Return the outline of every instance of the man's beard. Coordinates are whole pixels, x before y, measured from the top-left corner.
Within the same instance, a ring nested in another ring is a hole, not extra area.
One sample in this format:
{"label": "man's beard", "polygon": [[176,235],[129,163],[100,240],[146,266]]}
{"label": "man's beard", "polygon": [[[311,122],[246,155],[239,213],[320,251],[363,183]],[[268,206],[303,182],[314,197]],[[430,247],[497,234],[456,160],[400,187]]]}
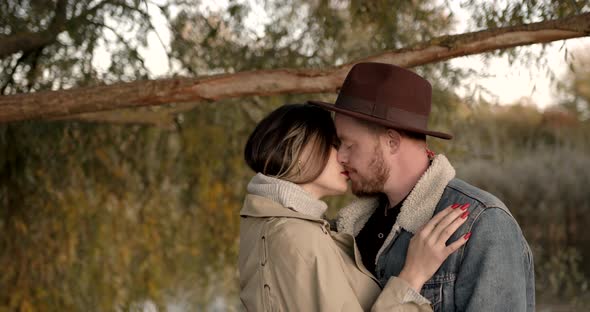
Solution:
{"label": "man's beard", "polygon": [[360,175],[358,171],[354,170],[356,180],[351,180],[351,189],[354,194],[359,197],[376,195],[383,192],[385,183],[389,177],[389,168],[385,166],[385,164],[380,144],[377,144],[374,151],[374,157],[368,166],[369,176],[367,177]]}

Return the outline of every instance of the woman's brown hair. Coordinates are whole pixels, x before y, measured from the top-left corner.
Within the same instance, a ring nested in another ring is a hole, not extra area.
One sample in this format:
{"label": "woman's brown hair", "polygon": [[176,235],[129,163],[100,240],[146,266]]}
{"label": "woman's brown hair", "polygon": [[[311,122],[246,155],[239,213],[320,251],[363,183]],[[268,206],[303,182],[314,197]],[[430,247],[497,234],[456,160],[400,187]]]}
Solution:
{"label": "woman's brown hair", "polygon": [[251,169],[258,173],[301,184],[313,181],[321,174],[327,163],[332,146],[338,146],[338,140],[330,112],[314,105],[306,104],[289,104],[280,107],[272,112],[259,122],[246,143],[244,154],[245,160]]}

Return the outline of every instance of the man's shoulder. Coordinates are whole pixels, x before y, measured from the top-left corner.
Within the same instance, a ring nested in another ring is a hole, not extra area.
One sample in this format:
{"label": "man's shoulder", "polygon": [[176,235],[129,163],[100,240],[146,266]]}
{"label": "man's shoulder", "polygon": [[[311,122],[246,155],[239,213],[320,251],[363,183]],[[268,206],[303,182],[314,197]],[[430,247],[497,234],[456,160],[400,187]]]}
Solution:
{"label": "man's shoulder", "polygon": [[469,219],[465,226],[470,226],[475,223],[480,223],[483,218],[485,222],[498,223],[503,223],[510,227],[514,226],[519,227],[513,215],[504,203],[498,198],[492,194],[468,183],[460,179],[455,178],[449,182],[437,206],[435,213],[440,211],[453,204],[469,204]]}
{"label": "man's shoulder", "polygon": [[443,194],[443,198],[448,197],[455,199],[463,199],[467,200],[473,204],[479,204],[483,208],[500,208],[504,210],[508,210],[506,206],[499,198],[492,194],[488,192],[457,178],[453,178],[448,184]]}

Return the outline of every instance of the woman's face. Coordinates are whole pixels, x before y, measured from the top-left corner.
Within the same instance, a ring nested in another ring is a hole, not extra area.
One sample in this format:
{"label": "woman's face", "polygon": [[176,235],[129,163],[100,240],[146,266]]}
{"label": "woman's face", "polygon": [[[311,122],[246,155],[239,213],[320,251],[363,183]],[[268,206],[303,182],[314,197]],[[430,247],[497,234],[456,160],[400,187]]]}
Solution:
{"label": "woman's face", "polygon": [[343,167],[337,160],[337,149],[332,146],[327,163],[321,174],[313,181],[301,186],[310,192],[318,198],[326,196],[340,195],[345,193],[348,188],[348,181],[349,179],[348,174]]}

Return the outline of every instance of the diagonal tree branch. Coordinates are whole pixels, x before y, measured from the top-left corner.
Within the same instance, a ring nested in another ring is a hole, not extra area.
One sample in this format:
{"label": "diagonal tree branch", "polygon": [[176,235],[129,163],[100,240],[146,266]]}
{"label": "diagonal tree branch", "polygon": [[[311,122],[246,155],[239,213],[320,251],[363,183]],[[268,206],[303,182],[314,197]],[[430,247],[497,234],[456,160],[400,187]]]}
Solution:
{"label": "diagonal tree branch", "polygon": [[139,81],[95,87],[14,95],[0,97],[0,122],[47,118],[134,107],[152,106],[173,103],[194,103],[202,101],[215,101],[223,99],[257,95],[262,96],[293,93],[316,93],[337,91],[347,73],[353,64],[362,61],[369,61],[389,63],[405,67],[410,67],[447,60],[456,57],[482,53],[500,49],[586,36],[590,35],[590,12],[566,18],[525,25],[513,26],[457,35],[439,37],[412,47],[387,52],[339,66],[322,70],[304,69],[282,69],[253,71],[196,78],[177,78],[158,80]]}

